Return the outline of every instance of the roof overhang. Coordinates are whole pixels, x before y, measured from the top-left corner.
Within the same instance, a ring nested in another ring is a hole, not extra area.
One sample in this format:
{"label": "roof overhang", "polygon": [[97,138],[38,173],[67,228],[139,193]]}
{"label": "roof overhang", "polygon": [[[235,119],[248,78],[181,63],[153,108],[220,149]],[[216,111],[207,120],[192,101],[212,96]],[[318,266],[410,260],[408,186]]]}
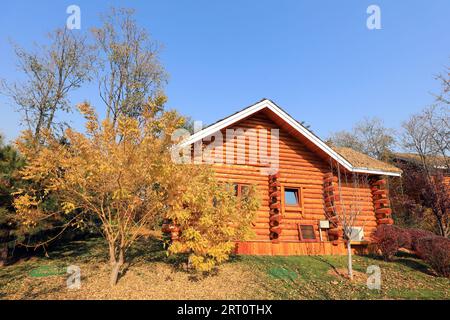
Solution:
{"label": "roof overhang", "polygon": [[217,132],[234,124],[264,109],[270,110],[286,123],[316,146],[326,154],[337,162],[350,172],[376,175],[401,176],[401,173],[378,170],[374,170],[369,168],[361,168],[355,167],[338,153],[331,148],[318,137],[302,125],[274,103],[267,99],[265,99],[212,125],[191,135],[189,138],[179,144],[180,147],[185,147],[212,135]]}

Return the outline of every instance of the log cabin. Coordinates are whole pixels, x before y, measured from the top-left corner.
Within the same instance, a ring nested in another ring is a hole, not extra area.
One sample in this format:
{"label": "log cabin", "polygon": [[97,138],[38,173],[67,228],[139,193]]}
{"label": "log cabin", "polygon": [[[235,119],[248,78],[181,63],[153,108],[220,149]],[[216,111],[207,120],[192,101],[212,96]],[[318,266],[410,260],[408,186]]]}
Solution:
{"label": "log cabin", "polygon": [[270,100],[264,99],[257,103],[194,133],[180,144],[180,148],[188,149],[195,163],[206,163],[211,164],[219,181],[234,184],[237,195],[243,195],[248,186],[255,185],[261,200],[261,205],[253,225],[256,236],[253,240],[237,242],[235,253],[257,255],[309,255],[346,254],[341,223],[343,217],[353,214],[352,233],[351,246],[357,250],[364,250],[371,242],[371,234],[379,224],[392,224],[387,177],[397,177],[401,175],[401,170],[389,164],[377,160],[348,148],[332,148],[312,132]]}

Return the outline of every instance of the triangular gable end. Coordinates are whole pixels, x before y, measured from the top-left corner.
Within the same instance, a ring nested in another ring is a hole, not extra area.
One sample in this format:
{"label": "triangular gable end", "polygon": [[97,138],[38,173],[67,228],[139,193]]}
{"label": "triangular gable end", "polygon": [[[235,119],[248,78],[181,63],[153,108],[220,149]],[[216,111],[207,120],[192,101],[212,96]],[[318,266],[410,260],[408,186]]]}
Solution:
{"label": "triangular gable end", "polygon": [[358,168],[354,166],[309,130],[302,125],[282,109],[269,99],[264,99],[259,102],[246,108],[195,133],[186,140],[180,144],[180,147],[185,147],[212,135],[213,134],[238,122],[264,109],[268,109],[280,118],[284,122],[322,151],[336,161],[350,172],[380,175],[400,176],[400,173],[378,170],[373,170],[369,168]]}

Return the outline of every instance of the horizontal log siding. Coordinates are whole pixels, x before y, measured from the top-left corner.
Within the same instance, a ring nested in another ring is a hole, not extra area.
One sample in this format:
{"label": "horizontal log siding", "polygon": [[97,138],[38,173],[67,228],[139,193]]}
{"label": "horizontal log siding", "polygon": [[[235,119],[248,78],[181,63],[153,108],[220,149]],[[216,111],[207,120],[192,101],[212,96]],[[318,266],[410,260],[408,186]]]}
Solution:
{"label": "horizontal log siding", "polygon": [[[303,186],[303,197],[304,203],[303,212],[285,212],[281,224],[282,231],[279,240],[289,242],[300,242],[297,225],[301,223],[314,225],[317,241],[320,239],[318,227],[318,220],[326,218],[324,208],[323,176],[330,171],[330,165],[307,147],[301,141],[289,134],[288,129],[281,128],[271,120],[264,113],[260,112],[234,125],[229,129],[279,129],[279,170],[280,174],[279,181],[287,186],[291,184]],[[223,129],[224,145],[216,150],[222,154],[223,164],[213,164],[214,169],[219,180],[234,183],[255,184],[259,190],[262,203],[254,223],[254,228],[256,235],[255,241],[269,241],[269,196],[268,175],[262,174],[260,170],[267,166],[261,163],[249,164],[249,137],[255,137],[253,132],[246,131],[245,144],[239,144],[237,138],[231,143],[225,141],[226,133]],[[363,207],[363,211],[357,225],[364,225],[366,234],[372,232],[376,225],[370,188],[368,186],[358,189],[359,206]],[[234,159],[238,159],[238,154],[244,154],[245,164],[225,164],[226,158],[226,152],[227,148],[234,148],[235,152]],[[352,201],[353,189],[344,186],[343,193],[345,200]],[[271,152],[271,145],[263,146],[257,145],[258,151],[266,154]],[[260,248],[262,244],[248,244],[248,248]],[[324,241],[328,241],[326,232],[322,232]],[[216,158],[216,154],[212,151],[211,159]],[[246,245],[240,244],[241,248],[247,248]],[[334,251],[327,248],[327,252]]]}
{"label": "horizontal log siding", "polygon": [[342,183],[341,190],[341,201],[336,202],[345,208],[345,212],[349,213],[353,212],[357,212],[357,214],[354,225],[356,227],[364,227],[364,233],[365,237],[370,239],[371,234],[375,231],[377,224],[372,195],[369,183],[365,183],[357,188],[350,183]]}
{"label": "horizontal log siding", "polygon": [[257,240],[269,240],[269,208],[268,204],[269,200],[268,177],[265,175],[261,175],[258,167],[231,165],[223,165],[215,164],[213,166],[217,178],[221,181],[232,183],[240,183],[256,185],[258,191],[261,199],[261,205],[256,215],[256,219],[254,222],[254,232],[255,230]]}
{"label": "horizontal log siding", "polygon": [[[249,137],[259,138],[254,133],[247,129],[279,129],[279,152],[280,182],[287,185],[292,184],[303,186],[304,212],[289,212],[284,215],[281,224],[282,231],[279,240],[300,242],[297,223],[314,224],[317,238],[319,240],[318,225],[318,220],[325,219],[323,197],[323,176],[329,169],[328,165],[319,157],[308,149],[304,145],[285,130],[279,127],[262,113],[258,113],[247,119],[242,121],[229,129],[245,129],[247,138],[244,146],[237,138],[232,144],[224,141],[224,147],[216,149],[222,154],[225,163],[227,149],[233,147],[235,151],[235,159],[239,158],[237,153],[244,154],[246,165],[214,164],[216,175],[220,180],[230,182],[251,183],[257,185],[262,202],[255,221],[256,240],[269,240],[269,199],[268,176],[261,174],[260,169],[266,167],[260,163],[252,166],[249,162]],[[269,143],[265,147],[258,145],[258,156],[262,152],[270,157],[271,147]],[[226,133],[224,129],[222,132],[225,139]],[[210,157],[214,158],[216,156],[213,152]],[[324,231],[323,235],[326,241],[326,235]],[[270,131],[266,134],[270,137]]]}

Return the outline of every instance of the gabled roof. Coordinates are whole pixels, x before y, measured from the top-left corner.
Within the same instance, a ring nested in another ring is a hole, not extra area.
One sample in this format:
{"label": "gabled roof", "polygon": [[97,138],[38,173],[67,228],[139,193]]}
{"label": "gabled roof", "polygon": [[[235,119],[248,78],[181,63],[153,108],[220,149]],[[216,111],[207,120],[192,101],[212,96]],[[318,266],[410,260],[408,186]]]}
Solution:
{"label": "gabled roof", "polygon": [[352,163],[344,156],[334,150],[330,147],[317,136],[309,130],[269,99],[264,99],[262,100],[211,125],[193,134],[186,140],[179,145],[182,147],[190,145],[205,138],[246,118],[260,111],[265,109],[269,110],[279,117],[284,122],[322,151],[336,161],[350,172],[383,175],[400,176],[402,172],[395,168],[397,170],[385,170],[378,167],[360,167],[358,164]]}

